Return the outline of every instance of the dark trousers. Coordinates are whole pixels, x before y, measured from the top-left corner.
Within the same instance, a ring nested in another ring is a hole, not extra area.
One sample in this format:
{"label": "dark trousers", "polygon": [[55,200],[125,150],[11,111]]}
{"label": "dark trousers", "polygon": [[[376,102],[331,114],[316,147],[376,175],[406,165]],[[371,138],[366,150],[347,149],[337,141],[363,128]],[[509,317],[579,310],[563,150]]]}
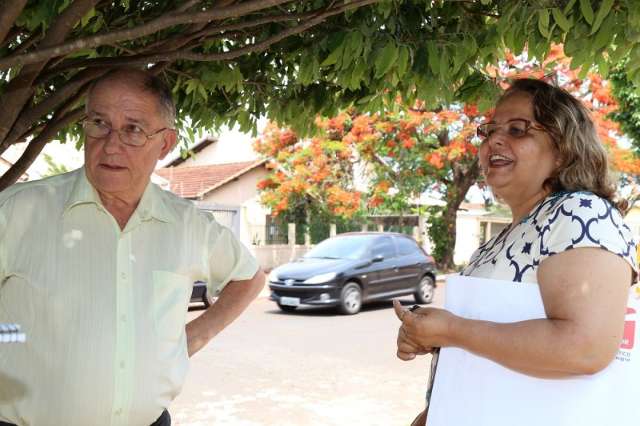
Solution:
{"label": "dark trousers", "polygon": [[[149,426],[170,426],[171,424],[171,419],[168,411],[164,410],[160,417],[153,423]],[[0,426],[16,426],[16,425],[0,421]]]}

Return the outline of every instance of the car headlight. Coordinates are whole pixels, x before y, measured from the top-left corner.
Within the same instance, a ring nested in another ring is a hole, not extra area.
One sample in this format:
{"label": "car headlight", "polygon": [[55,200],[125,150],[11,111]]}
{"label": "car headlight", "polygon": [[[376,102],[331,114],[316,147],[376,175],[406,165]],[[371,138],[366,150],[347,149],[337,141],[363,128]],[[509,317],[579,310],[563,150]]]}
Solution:
{"label": "car headlight", "polygon": [[279,281],[278,276],[275,270],[274,270],[269,273],[268,280],[270,282],[275,282]]}
{"label": "car headlight", "polygon": [[337,276],[338,274],[334,272],[330,272],[332,273],[326,273],[314,276],[304,281],[305,284],[318,284],[328,282],[334,280]]}

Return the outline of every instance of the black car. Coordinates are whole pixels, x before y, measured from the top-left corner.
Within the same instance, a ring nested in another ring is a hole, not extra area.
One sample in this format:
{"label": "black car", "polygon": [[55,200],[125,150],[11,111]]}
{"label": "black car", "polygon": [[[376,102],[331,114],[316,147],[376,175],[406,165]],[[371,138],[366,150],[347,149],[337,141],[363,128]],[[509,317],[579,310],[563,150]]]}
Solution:
{"label": "black car", "polygon": [[275,268],[269,275],[270,298],[284,311],[290,312],[303,305],[337,306],[343,314],[354,314],[359,312],[363,302],[383,299],[412,294],[417,303],[425,304],[431,302],[434,294],[436,273],[433,258],[427,255],[411,237],[402,234],[390,233],[346,233],[323,241],[298,260]]}

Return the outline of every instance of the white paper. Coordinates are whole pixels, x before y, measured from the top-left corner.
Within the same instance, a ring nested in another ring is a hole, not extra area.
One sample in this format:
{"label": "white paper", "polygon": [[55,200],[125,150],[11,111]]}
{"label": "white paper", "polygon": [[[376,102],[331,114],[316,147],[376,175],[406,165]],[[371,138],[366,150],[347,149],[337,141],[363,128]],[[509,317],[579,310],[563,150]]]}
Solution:
{"label": "white paper", "polygon": [[[638,349],[640,324],[636,325],[636,313],[640,311],[640,304],[636,291],[630,292],[628,313],[625,322],[625,338],[616,358],[606,369],[595,375],[556,380],[538,379],[507,369],[489,360],[456,348],[443,348],[440,354],[428,418],[428,426],[579,426],[640,425],[640,363]],[[445,308],[462,317],[500,322],[511,322],[545,317],[538,285],[455,276],[447,280]]]}

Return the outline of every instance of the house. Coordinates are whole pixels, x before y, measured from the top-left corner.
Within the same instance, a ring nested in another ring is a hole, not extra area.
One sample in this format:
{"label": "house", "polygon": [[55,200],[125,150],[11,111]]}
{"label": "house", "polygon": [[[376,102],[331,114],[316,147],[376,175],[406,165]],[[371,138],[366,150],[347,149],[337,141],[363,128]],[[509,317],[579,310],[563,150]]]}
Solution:
{"label": "house", "polygon": [[249,161],[217,164],[187,166],[183,163],[177,166],[156,169],[155,174],[166,180],[171,191],[182,198],[193,200],[198,207],[211,213],[219,223],[230,228],[247,247],[251,249],[252,245],[264,241],[265,220],[269,212],[260,204],[257,183],[267,176],[266,160],[253,160]]}

